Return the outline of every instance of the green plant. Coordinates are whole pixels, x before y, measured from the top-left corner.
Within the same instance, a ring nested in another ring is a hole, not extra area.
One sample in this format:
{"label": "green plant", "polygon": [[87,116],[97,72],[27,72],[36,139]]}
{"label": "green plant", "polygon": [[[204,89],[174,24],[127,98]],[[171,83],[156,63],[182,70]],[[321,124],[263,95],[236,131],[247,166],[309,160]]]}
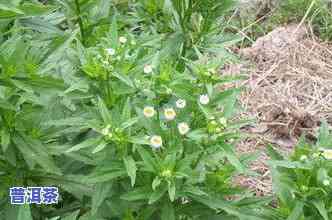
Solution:
{"label": "green plant", "polygon": [[322,219],[327,220],[331,218],[332,214],[331,208],[332,202],[331,198],[332,190],[331,185],[332,165],[331,161],[332,157],[331,151],[332,145],[332,134],[329,132],[327,123],[325,121],[322,125],[317,143],[314,145],[307,143],[303,140],[298,143],[293,154],[288,159],[283,157],[279,154],[270,146],[269,149],[270,155],[273,159],[270,164],[272,169],[273,185],[274,190],[278,198],[278,211],[284,217],[281,219]]}
{"label": "green plant", "polygon": [[[246,164],[248,158],[239,158],[234,154],[233,143],[241,136],[238,131],[240,121],[232,120],[237,111],[237,95],[241,92],[240,87],[220,91],[220,86],[237,79],[218,75],[217,70],[224,61],[214,53],[202,54],[200,50],[195,51],[197,57],[193,60],[183,54],[172,59],[165,48],[172,48],[172,42],[161,42],[160,33],[151,32],[149,36],[131,29],[126,20],[133,17],[127,15],[120,2],[112,4],[108,1],[79,1],[59,0],[50,2],[47,6],[31,1],[1,2],[0,16],[6,24],[0,48],[0,133],[1,140],[0,161],[0,219],[12,220],[77,219],[134,219],[138,220],[159,219],[165,220],[180,219],[264,219],[268,212],[261,207],[271,201],[252,198],[250,194],[232,185],[232,176],[241,173],[247,173]],[[44,205],[14,206],[9,204],[8,189],[13,186],[50,186],[59,186],[61,195],[59,204],[48,206]],[[191,16],[186,5],[178,1],[173,2],[174,18],[183,12]],[[43,9],[41,13],[31,14],[19,11],[28,3]],[[212,18],[206,11],[201,11],[203,18],[209,18],[202,27],[208,32],[213,29]],[[187,26],[190,19],[182,15],[180,25]],[[180,69],[174,66],[180,61],[184,63]],[[222,5],[216,5],[215,10],[222,9]],[[200,36],[195,36],[195,41],[200,42]],[[150,43],[151,38],[160,39]]]}
{"label": "green plant", "polygon": [[306,16],[306,21],[313,26],[314,31],[316,31],[323,39],[330,40],[332,39],[332,18],[331,7],[326,0],[310,0],[312,1],[304,0],[285,0],[287,1],[282,1],[273,16],[271,17],[270,22],[273,24],[282,24],[286,23],[299,22]]}
{"label": "green plant", "polygon": [[197,0],[168,0],[156,1],[138,0],[132,7],[132,11],[133,19],[128,20],[135,23],[134,27],[136,31],[143,34],[152,33],[158,34],[161,38],[161,53],[171,59],[176,61],[179,69],[184,68],[184,60],[181,58],[187,58],[193,60],[198,59],[198,53],[213,51],[215,53],[225,53],[223,46],[227,44],[230,40],[234,41],[238,40],[236,36],[227,34],[223,31],[226,26],[224,16],[234,7],[235,0],[209,0],[205,1]]}

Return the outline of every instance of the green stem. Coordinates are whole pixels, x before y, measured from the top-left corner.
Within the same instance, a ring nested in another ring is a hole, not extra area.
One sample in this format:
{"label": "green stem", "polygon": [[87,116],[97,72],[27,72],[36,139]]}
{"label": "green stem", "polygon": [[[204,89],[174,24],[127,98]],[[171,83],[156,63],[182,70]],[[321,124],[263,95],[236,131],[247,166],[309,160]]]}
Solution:
{"label": "green stem", "polygon": [[75,0],[76,10],[76,11],[78,18],[78,22],[79,26],[82,39],[82,43],[85,47],[86,46],[85,35],[84,27],[83,22],[81,15],[81,11],[80,7],[79,0]]}

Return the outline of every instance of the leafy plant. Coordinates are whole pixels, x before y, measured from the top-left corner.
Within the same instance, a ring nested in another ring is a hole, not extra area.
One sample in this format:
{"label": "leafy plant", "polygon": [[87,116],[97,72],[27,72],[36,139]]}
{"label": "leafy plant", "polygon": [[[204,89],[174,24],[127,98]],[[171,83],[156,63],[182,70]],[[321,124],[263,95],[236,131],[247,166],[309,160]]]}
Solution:
{"label": "leafy plant", "polygon": [[192,60],[198,59],[200,53],[205,51],[225,53],[224,46],[231,40],[236,42],[237,38],[235,35],[230,36],[224,32],[225,24],[224,15],[234,7],[234,0],[210,0],[206,1],[194,0],[173,0],[153,1],[139,0],[137,3],[132,5],[132,11],[133,19],[128,20],[135,23],[134,27],[137,32],[144,34],[149,33],[155,33],[160,35],[162,43],[161,53],[165,56],[178,62],[178,67],[183,70],[184,64],[183,58],[188,58]]}
{"label": "leafy plant", "polygon": [[331,6],[327,1],[323,0],[315,0],[311,1],[299,0],[288,0],[286,1],[282,1],[276,13],[272,16],[271,21],[273,23],[283,23],[300,22],[302,18],[306,16],[308,22],[312,25],[314,30],[324,39],[328,40],[332,39],[332,21]]}
{"label": "leafy plant", "polygon": [[332,167],[331,158],[332,136],[328,129],[326,121],[322,126],[320,130],[319,138],[316,145],[313,146],[303,140],[298,143],[293,154],[288,159],[283,157],[279,154],[270,146],[269,149],[270,155],[273,159],[270,164],[272,169],[273,185],[274,190],[278,198],[278,211],[284,216],[283,219],[322,219],[326,220],[331,218],[332,214],[330,209],[331,205],[331,183]]}
{"label": "leafy plant", "polygon": [[[164,13],[159,21],[144,24],[144,29],[153,29],[170,15],[170,20],[163,25],[173,28],[171,32],[163,28],[159,33],[149,32],[150,36],[134,29],[136,23],[128,24],[126,19],[137,19],[136,15],[127,15],[122,3],[105,1],[81,1],[57,0],[45,5],[32,1],[4,2],[0,13],[6,24],[0,51],[0,132],[1,141],[0,162],[0,219],[143,219],[217,219],[221,218],[238,219],[264,219],[266,212],[261,207],[271,200],[257,200],[232,185],[232,177],[239,173],[246,173],[246,159],[236,157],[233,148],[234,141],[241,137],[238,131],[239,122],[232,119],[237,112],[237,96],[242,89],[234,88],[220,91],[220,86],[237,79],[218,75],[216,70],[224,64],[220,54],[210,53],[204,54],[196,45],[193,51],[189,46],[205,41],[204,35],[215,29],[213,20],[222,17],[223,5],[210,3],[212,14],[207,13],[207,6],[200,1],[166,1],[161,5],[172,13]],[[58,205],[37,205],[13,206],[9,204],[8,189],[14,186],[50,186],[59,186],[61,197]],[[185,35],[182,47],[197,53],[193,59],[181,52],[170,60],[172,41],[162,41],[176,36],[175,32]],[[35,13],[21,12],[26,4],[34,4],[43,9]],[[199,30],[194,29],[192,21],[196,15],[199,19]],[[148,7],[147,2],[129,3],[134,7]],[[182,61],[181,69],[174,66]],[[11,16],[4,16],[10,12]]]}

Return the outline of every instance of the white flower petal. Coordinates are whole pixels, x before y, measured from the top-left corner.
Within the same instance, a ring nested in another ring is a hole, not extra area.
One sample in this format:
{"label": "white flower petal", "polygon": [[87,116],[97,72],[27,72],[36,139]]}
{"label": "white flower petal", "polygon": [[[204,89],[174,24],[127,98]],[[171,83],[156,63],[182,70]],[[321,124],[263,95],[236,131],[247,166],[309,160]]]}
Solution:
{"label": "white flower petal", "polygon": [[123,36],[119,37],[119,42],[123,44],[125,44],[127,42],[127,38]]}
{"label": "white flower petal", "polygon": [[161,136],[159,136],[155,135],[150,138],[150,143],[152,147],[156,148],[160,148],[162,145],[162,140]]}
{"label": "white flower petal", "polygon": [[145,117],[149,118],[154,116],[155,115],[155,111],[153,107],[149,106],[148,106],[144,108],[143,113]]}
{"label": "white flower petal", "polygon": [[176,117],[176,113],[173,108],[166,108],[164,111],[165,118],[168,120],[172,120]]}
{"label": "white flower petal", "polygon": [[148,74],[152,72],[153,70],[152,66],[148,64],[146,65],[145,65],[143,70],[145,74]]}
{"label": "white flower petal", "polygon": [[200,103],[203,105],[207,105],[208,104],[210,100],[208,95],[206,94],[202,95],[201,95],[199,99]]}
{"label": "white flower petal", "polygon": [[179,133],[182,135],[184,135],[188,133],[190,129],[188,124],[184,122],[180,122],[182,123],[179,123],[177,127],[178,127]]}
{"label": "white flower petal", "polygon": [[185,108],[186,104],[186,101],[183,99],[178,99],[176,102],[176,104],[177,108],[181,109]]}

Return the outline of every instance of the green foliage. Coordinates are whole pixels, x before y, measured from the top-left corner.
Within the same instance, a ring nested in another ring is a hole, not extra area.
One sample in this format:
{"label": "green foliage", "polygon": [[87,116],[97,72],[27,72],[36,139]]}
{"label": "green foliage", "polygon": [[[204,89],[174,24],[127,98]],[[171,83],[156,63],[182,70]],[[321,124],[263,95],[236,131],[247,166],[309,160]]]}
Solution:
{"label": "green foliage", "polygon": [[[244,36],[241,42],[241,47],[248,47],[260,37],[265,35],[278,27],[287,25],[288,24],[299,23],[303,20],[305,24],[309,24],[315,34],[324,40],[328,41],[332,39],[332,6],[330,1],[326,0],[282,0],[280,1],[262,1],[261,5],[247,9],[248,8],[241,8],[239,13],[234,16],[234,12],[228,13],[229,21],[228,31],[231,32],[236,33],[240,31]],[[276,2],[273,4],[267,2],[269,2]],[[255,9],[259,9],[256,12]]]}
{"label": "green foliage", "polygon": [[270,146],[269,151],[271,156],[274,160],[270,162],[272,173],[274,190],[277,195],[279,203],[278,211],[284,216],[284,219],[322,219],[326,220],[332,218],[332,212],[330,208],[332,203],[331,196],[332,190],[331,185],[332,165],[331,160],[332,134],[329,133],[327,122],[324,122],[320,130],[319,140],[316,145],[313,146],[307,143],[303,140],[298,143],[293,154],[288,159],[281,156]]}
{"label": "green foliage", "polygon": [[[271,23],[277,23],[281,24],[285,23],[300,22],[301,20],[306,14],[308,12],[306,21],[312,25],[314,29],[322,39],[331,40],[332,38],[332,13],[331,9],[332,5],[325,0],[288,0],[284,1],[281,1],[280,5],[277,10],[277,11],[271,18]],[[313,3],[312,7],[309,6]]]}
{"label": "green foliage", "polygon": [[[232,58],[225,50],[221,53],[208,49],[213,45],[223,46],[225,42],[218,40],[211,44],[206,43],[211,40],[207,36],[216,36],[221,30],[216,25],[231,1],[166,1],[150,3],[150,1],[126,2],[71,0],[56,0],[44,5],[33,1],[18,1],[1,3],[4,26],[0,48],[0,179],[0,219],[66,219],[133,219],[140,220],[159,219],[163,220],[180,219],[264,219],[265,211],[261,208],[271,200],[257,200],[232,185],[232,176],[247,172],[245,161],[234,153],[233,144],[240,136],[237,129],[239,121],[232,119],[237,112],[237,97],[241,88],[220,90],[221,86],[237,79],[218,75],[216,70]],[[9,204],[8,189],[13,186],[49,186],[59,186],[61,197],[58,205],[36,205],[15,207]],[[140,10],[155,17],[154,21],[141,20]]]}
{"label": "green foliage", "polygon": [[[184,61],[182,58],[197,59],[199,55],[196,52],[213,51],[225,52],[223,47],[230,39],[224,31],[225,24],[224,15],[233,8],[234,0],[208,0],[204,1],[198,0],[172,0],[154,1],[140,0],[132,7],[133,19],[127,20],[130,22],[135,22],[135,31],[146,34],[149,33],[156,33],[161,36],[162,46],[161,54],[169,59],[172,59],[178,62],[178,67],[183,71]],[[232,40],[238,40],[233,36]]]}
{"label": "green foliage", "polygon": [[[278,220],[288,216],[295,219],[306,209],[312,218],[328,218],[330,214],[329,206],[328,187],[325,180],[330,174],[330,162],[318,154],[317,159],[311,159],[312,152],[331,145],[331,136],[324,124],[315,150],[302,142],[289,162],[270,149],[276,160],[272,162],[277,195],[280,201],[280,209],[274,209],[268,206],[273,198],[255,198],[248,190],[233,186],[233,177],[240,174],[252,175],[247,167],[250,157],[238,157],[233,147],[241,135],[238,129],[244,122],[235,117],[239,111],[237,97],[243,88],[229,88],[226,84],[240,78],[221,76],[217,71],[227,63],[235,59],[224,47],[238,41],[233,35],[230,42],[224,31],[224,16],[232,5],[232,0],[167,0],[163,1],[55,0],[42,3],[32,0],[0,1],[0,219],[9,220],[156,220],[196,220],[200,219],[261,220]],[[14,206],[9,203],[9,188],[15,186],[57,186],[60,190],[59,203],[54,205],[34,205]],[[302,185],[290,184],[288,171],[294,178],[299,176]],[[289,193],[294,193],[300,200],[289,199],[290,205],[285,202]],[[303,184],[310,189],[308,193],[300,191]],[[298,161],[304,153],[309,159]],[[311,184],[316,184],[311,192]]]}

